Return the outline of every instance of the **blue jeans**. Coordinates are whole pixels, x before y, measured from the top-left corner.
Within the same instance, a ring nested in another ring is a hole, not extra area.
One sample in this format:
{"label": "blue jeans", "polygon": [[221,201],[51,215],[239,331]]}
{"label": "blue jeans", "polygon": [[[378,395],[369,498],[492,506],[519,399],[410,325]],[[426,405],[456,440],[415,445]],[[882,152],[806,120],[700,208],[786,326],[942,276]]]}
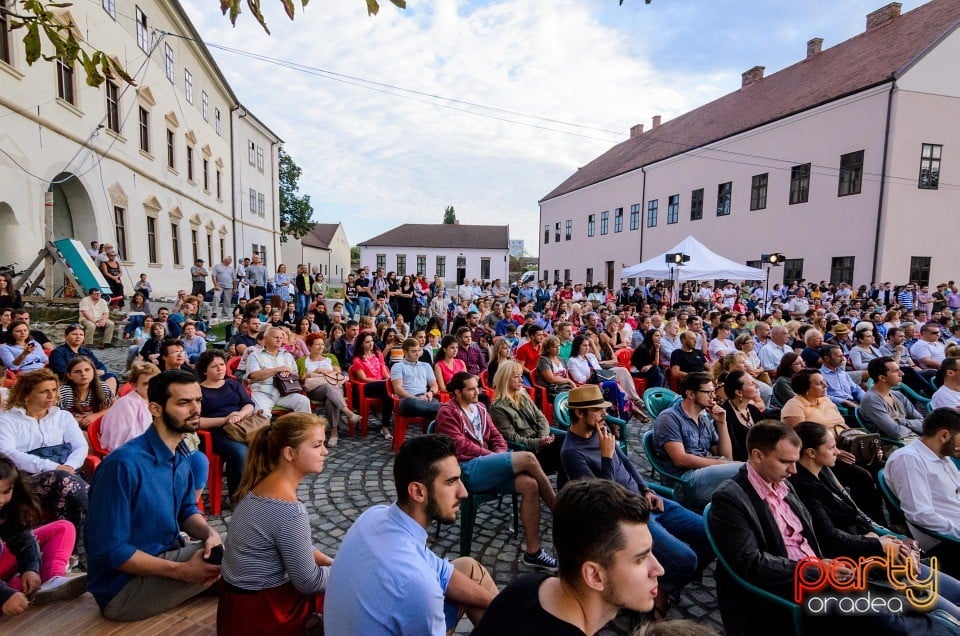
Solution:
{"label": "blue jeans", "polygon": [[406,417],[421,417],[434,419],[441,406],[439,401],[428,401],[416,398],[407,397],[401,399],[399,403],[399,410],[400,414]]}
{"label": "blue jeans", "polygon": [[710,501],[713,493],[720,484],[727,479],[732,478],[738,473],[743,464],[742,462],[727,462],[701,468],[688,470],[683,473],[682,478],[686,485],[687,500],[686,505],[694,509],[703,509]]}
{"label": "blue jeans", "polygon": [[359,313],[357,317],[362,316],[368,315],[370,306],[372,304],[372,300],[367,296],[361,296],[358,298],[359,306]]}
{"label": "blue jeans", "polygon": [[129,315],[127,324],[124,329],[124,335],[130,336],[139,328],[143,327],[145,316],[143,315]]}
{"label": "blue jeans", "polygon": [[296,307],[295,309],[297,316],[304,316],[310,303],[311,299],[310,295],[298,292],[296,296]]}
{"label": "blue jeans", "polygon": [[349,319],[355,319],[358,306],[358,303],[349,300],[345,300],[344,305]]}
{"label": "blue jeans", "polygon": [[661,582],[675,588],[679,588],[696,579],[699,573],[715,557],[707,540],[702,517],[671,500],[663,499],[664,511],[652,514],[648,526],[653,539],[654,555],[664,566],[665,574],[661,576]]}
{"label": "blue jeans", "polygon": [[213,450],[224,460],[226,465],[225,472],[228,488],[228,492],[232,495],[240,483],[247,452],[247,445],[232,439],[223,432],[222,428],[216,428],[211,430]]}

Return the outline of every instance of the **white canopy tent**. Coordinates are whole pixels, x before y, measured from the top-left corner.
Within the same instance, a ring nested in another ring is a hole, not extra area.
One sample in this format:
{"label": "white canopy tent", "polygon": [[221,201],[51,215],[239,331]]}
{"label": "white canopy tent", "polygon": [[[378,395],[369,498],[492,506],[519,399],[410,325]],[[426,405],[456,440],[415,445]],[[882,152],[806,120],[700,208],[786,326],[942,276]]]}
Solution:
{"label": "white canopy tent", "polygon": [[[743,265],[714,253],[692,236],[688,236],[670,250],[641,263],[622,269],[621,279],[640,277],[679,280],[700,280],[719,279],[742,280],[763,280],[766,274],[764,270]],[[690,260],[679,267],[668,265],[665,261],[666,254],[679,252],[689,256]]]}

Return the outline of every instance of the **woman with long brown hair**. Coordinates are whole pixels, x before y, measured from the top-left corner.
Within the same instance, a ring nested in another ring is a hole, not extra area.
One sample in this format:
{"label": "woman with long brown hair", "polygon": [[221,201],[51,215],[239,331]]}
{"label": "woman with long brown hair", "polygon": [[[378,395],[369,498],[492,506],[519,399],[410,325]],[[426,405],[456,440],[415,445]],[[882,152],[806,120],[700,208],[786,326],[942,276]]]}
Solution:
{"label": "woman with long brown hair", "polygon": [[277,419],[269,426],[258,431],[250,443],[242,480],[234,496],[235,507],[225,545],[217,623],[218,634],[260,633],[285,634],[301,634],[312,614],[320,611],[332,559],[313,547],[309,516],[305,506],[297,497],[298,488],[304,477],[321,473],[328,451],[325,445],[325,419],[311,414],[291,413]]}

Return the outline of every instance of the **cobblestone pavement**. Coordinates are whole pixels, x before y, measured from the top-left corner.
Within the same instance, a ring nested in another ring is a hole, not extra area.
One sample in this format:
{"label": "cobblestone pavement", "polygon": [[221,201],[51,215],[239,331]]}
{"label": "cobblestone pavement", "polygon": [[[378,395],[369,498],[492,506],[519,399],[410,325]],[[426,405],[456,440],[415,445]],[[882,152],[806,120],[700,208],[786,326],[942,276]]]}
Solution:
{"label": "cobblestone pavement", "polygon": [[[340,427],[340,444],[331,450],[322,474],[304,479],[298,495],[308,506],[316,547],[333,557],[344,535],[358,515],[373,504],[390,504],[396,497],[392,474],[393,455],[389,443],[376,434],[379,427],[371,422],[371,434],[364,438],[348,437],[345,424]],[[477,514],[471,555],[485,565],[501,588],[524,572],[518,565],[522,537],[511,535],[511,507],[509,497],[505,497],[500,506],[493,502],[481,506]],[[687,585],[669,613],[670,618],[689,618],[708,625],[723,633],[715,594],[714,564],[704,572],[703,582]],[[459,522],[442,527],[438,538],[431,527],[429,543],[437,554],[451,558],[459,556]],[[631,419],[628,437],[629,455],[637,464],[642,476],[649,479],[650,471],[641,451],[640,438],[646,427]],[[125,366],[126,347],[94,351],[111,370],[121,372]],[[635,617],[622,615],[601,635],[628,634]],[[546,549],[552,553],[552,518],[545,509],[541,519],[541,529]],[[211,525],[225,533],[231,512],[225,502],[223,517],[210,517]],[[464,620],[457,630],[458,635],[470,633],[469,621]]]}

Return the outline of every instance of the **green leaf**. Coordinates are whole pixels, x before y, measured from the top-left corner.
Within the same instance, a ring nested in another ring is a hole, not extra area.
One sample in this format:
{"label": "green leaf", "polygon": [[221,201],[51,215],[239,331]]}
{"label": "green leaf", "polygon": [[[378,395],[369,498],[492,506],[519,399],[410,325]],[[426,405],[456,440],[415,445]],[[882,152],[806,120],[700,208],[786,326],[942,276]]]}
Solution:
{"label": "green leaf", "polygon": [[291,20],[295,19],[294,18],[295,12],[295,7],[292,0],[281,0],[284,7],[286,13]]}
{"label": "green leaf", "polygon": [[377,0],[366,0],[367,7],[368,11],[368,16],[374,16],[378,14],[379,10],[379,5]]}
{"label": "green leaf", "polygon": [[25,60],[29,66],[40,58],[41,52],[41,44],[38,24],[34,22],[26,25],[27,32],[23,40],[25,48]]}
{"label": "green leaf", "polygon": [[406,9],[406,1],[404,0],[391,0],[392,4],[396,6],[401,9]]}

